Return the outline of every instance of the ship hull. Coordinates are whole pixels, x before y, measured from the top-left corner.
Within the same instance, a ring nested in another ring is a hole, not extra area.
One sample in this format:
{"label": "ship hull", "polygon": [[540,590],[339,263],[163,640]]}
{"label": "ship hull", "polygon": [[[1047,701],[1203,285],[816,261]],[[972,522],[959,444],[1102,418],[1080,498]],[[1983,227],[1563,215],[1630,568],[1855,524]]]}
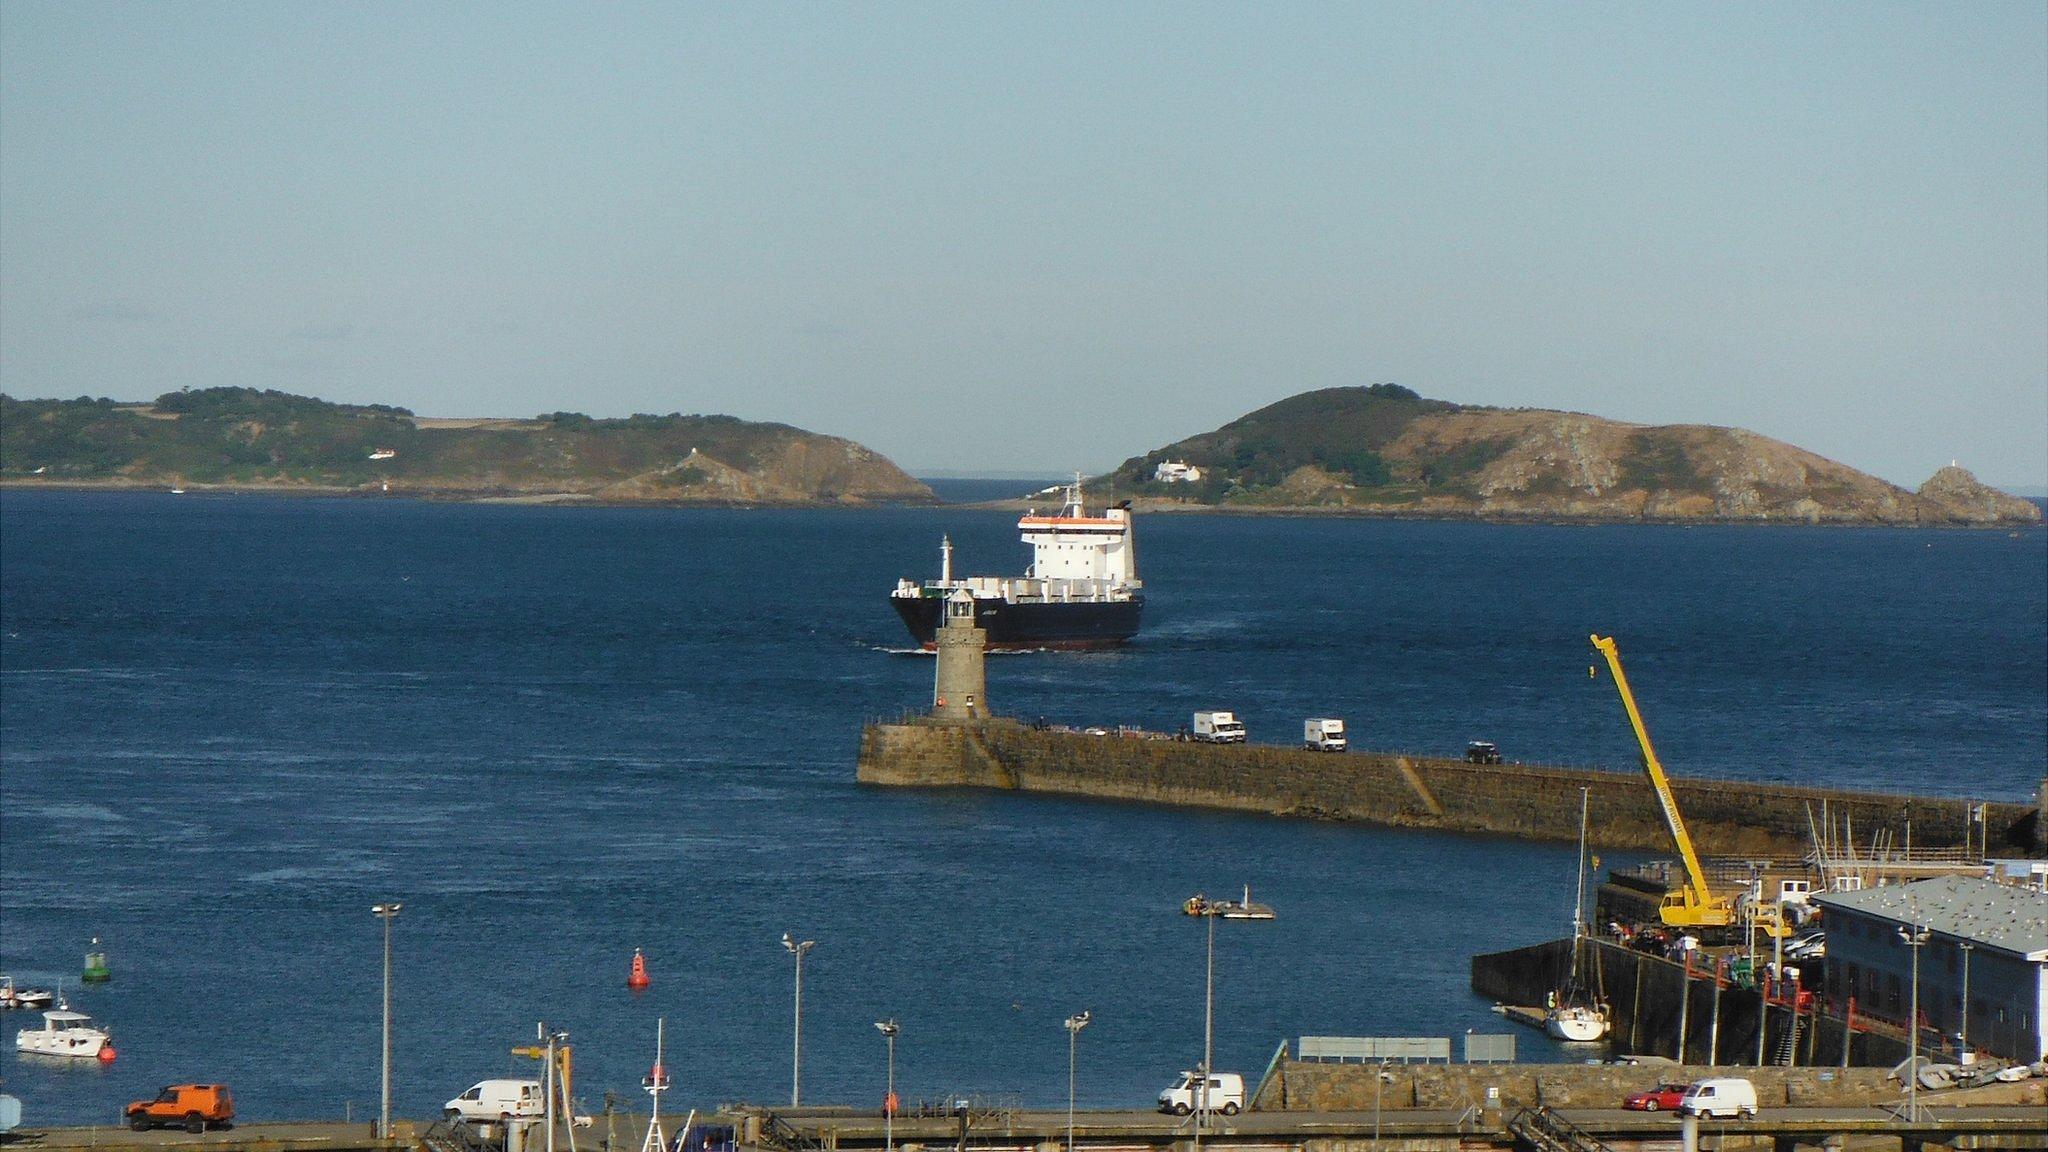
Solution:
{"label": "ship hull", "polygon": [[[1082,650],[1113,648],[1125,644],[1138,632],[1143,604],[1141,595],[1128,600],[1093,602],[1013,602],[990,598],[975,599],[975,623],[988,632],[988,647],[999,652],[1047,649]],[[944,600],[937,596],[891,597],[891,603],[917,643],[927,649],[934,648]]]}

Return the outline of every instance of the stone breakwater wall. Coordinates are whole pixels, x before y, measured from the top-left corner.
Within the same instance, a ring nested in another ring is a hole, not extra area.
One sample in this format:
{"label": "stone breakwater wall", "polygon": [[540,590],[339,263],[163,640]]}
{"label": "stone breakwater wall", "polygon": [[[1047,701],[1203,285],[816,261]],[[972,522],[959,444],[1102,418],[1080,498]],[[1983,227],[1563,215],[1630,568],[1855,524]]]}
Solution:
{"label": "stone breakwater wall", "polygon": [[[1485,1108],[1487,1088],[1498,1089],[1502,1110],[1541,1105],[1557,1108],[1614,1108],[1628,1095],[1668,1081],[1691,1082],[1718,1075],[1748,1079],[1756,1086],[1760,1107],[1816,1108],[1870,1106],[1897,1101],[1901,1089],[1884,1068],[1802,1068],[1689,1065],[1622,1066],[1557,1064],[1429,1065],[1387,1065],[1383,1082],[1379,1064],[1318,1063],[1289,1059],[1281,1061],[1252,1106],[1263,1111],[1373,1111],[1376,1105],[1383,1110]],[[1966,1098],[1972,1104],[2040,1104],[2048,1099],[2048,1082],[2034,1080],[1971,1091]],[[1944,1096],[1940,1103],[1960,1103],[1957,1096]]]}
{"label": "stone breakwater wall", "polygon": [[[1039,730],[1006,721],[954,724],[915,721],[869,724],[862,733],[856,779],[871,785],[991,788],[1548,840],[1574,840],[1579,828],[1580,788],[1589,789],[1590,841],[1601,848],[1669,850],[1669,836],[1641,771],[1472,764],[1457,760],[1379,753],[1332,754],[1264,745],[1216,745]],[[1808,849],[1808,811],[1853,819],[1859,839],[1882,827],[1903,833],[1908,821],[1915,847],[1962,847],[1973,835],[1964,800],[1847,791],[1764,783],[1689,779],[1673,782],[1688,828],[1704,854],[1800,856]],[[1985,816],[1991,853],[2041,853],[2041,804],[1990,802]]]}
{"label": "stone breakwater wall", "polygon": [[1372,1111],[1376,1102],[1385,1110],[1484,1108],[1488,1088],[1498,1089],[1503,1109],[1542,1105],[1558,1108],[1614,1108],[1628,1095],[1667,1082],[1729,1075],[1749,1079],[1756,1085],[1761,1107],[1821,1107],[1858,1106],[1896,1099],[1899,1089],[1882,1068],[1834,1069],[1825,1081],[1812,1068],[1676,1065],[1631,1066],[1567,1064],[1387,1065],[1387,1079],[1376,1085],[1380,1064],[1326,1063],[1290,1059],[1281,1062],[1253,1106],[1264,1111]]}

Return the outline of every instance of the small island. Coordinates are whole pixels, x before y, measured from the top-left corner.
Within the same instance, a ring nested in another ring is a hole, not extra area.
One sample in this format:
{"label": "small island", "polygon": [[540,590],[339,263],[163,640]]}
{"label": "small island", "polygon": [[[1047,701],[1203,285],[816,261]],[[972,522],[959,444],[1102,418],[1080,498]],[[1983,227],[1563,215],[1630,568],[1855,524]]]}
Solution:
{"label": "small island", "polygon": [[1429,399],[1395,383],[1309,391],[1269,405],[1216,429],[1132,458],[1095,482],[1148,510],[1227,509],[1516,520],[1738,522],[1922,525],[2015,525],[2041,522],[2040,506],[1986,487],[1960,467],[1944,468],[1916,493],[1789,444],[1740,429],[1697,425],[1639,426],[1572,412],[1469,406]]}
{"label": "small island", "polygon": [[0,393],[0,481],[12,486],[201,489],[318,493],[374,493],[454,499],[744,505],[806,505],[935,502],[931,489],[876,452],[849,440],[721,415],[638,415],[614,420],[561,411],[529,419],[434,419],[386,405],[346,405],[274,391],[224,387],[168,393],[149,403],[126,403],[109,399],[19,400]]}

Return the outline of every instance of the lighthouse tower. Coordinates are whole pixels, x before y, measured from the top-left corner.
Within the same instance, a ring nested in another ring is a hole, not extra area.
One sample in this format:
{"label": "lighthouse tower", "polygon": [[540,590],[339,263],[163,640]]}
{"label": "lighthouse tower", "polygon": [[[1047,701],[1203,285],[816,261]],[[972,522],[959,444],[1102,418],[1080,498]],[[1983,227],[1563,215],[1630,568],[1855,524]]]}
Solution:
{"label": "lighthouse tower", "polygon": [[932,714],[936,718],[959,721],[983,719],[989,715],[986,697],[985,658],[987,631],[975,624],[973,595],[963,588],[953,591],[946,599],[941,625],[936,632],[937,664]]}

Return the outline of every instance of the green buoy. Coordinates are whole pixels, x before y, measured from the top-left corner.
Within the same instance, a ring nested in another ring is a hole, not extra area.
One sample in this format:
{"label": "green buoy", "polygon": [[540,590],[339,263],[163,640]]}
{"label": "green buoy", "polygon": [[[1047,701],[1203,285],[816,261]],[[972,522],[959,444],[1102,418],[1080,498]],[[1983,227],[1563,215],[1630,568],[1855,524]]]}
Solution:
{"label": "green buoy", "polygon": [[92,949],[86,953],[82,978],[85,983],[102,983],[111,980],[111,972],[107,965],[105,953],[100,946],[100,941],[96,936],[92,941]]}

